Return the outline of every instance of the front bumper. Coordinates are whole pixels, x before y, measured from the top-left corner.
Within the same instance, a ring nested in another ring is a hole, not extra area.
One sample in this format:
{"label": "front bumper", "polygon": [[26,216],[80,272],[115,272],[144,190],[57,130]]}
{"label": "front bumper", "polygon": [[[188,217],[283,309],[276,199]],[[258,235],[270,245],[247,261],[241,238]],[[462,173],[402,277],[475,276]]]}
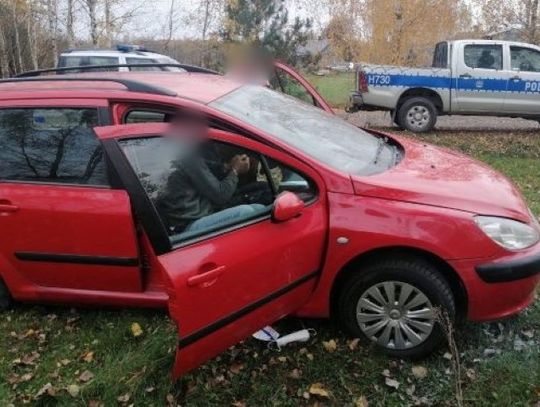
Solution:
{"label": "front bumper", "polygon": [[485,321],[501,319],[517,314],[533,302],[537,292],[537,287],[540,281],[540,246],[525,253],[519,253],[488,260],[471,259],[450,261],[451,264],[461,277],[467,292],[468,302],[468,319],[472,321]]}
{"label": "front bumper", "polygon": [[492,283],[509,282],[528,278],[536,275],[540,273],[540,253],[529,257],[520,258],[508,261],[495,262],[491,263],[483,264],[476,266],[476,272],[482,280],[488,283]]}

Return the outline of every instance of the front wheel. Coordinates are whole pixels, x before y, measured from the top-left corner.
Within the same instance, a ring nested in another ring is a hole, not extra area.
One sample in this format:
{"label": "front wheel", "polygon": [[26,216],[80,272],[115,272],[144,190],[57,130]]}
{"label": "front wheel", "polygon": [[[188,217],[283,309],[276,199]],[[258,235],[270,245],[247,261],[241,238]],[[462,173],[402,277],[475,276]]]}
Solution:
{"label": "front wheel", "polygon": [[437,110],[434,104],[430,99],[423,97],[413,97],[406,100],[399,108],[397,115],[397,119],[399,126],[412,132],[418,133],[429,132],[434,128],[437,120]]}
{"label": "front wheel", "polygon": [[385,260],[368,265],[364,270],[359,270],[344,284],[338,300],[338,311],[341,322],[350,333],[372,343],[389,355],[401,358],[421,358],[432,352],[444,339],[443,331],[438,321],[438,312],[446,312],[452,321],[455,314],[455,300],[448,284],[433,265],[420,259],[405,259]]}

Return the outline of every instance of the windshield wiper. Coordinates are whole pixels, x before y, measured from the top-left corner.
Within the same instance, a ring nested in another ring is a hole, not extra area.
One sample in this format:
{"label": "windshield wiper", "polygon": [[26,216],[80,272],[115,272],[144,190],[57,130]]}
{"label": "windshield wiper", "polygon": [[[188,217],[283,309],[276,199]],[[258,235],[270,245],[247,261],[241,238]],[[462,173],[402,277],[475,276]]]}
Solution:
{"label": "windshield wiper", "polygon": [[387,137],[381,137],[378,139],[378,143],[377,148],[373,162],[373,164],[377,164],[384,147],[387,143],[388,139]]}

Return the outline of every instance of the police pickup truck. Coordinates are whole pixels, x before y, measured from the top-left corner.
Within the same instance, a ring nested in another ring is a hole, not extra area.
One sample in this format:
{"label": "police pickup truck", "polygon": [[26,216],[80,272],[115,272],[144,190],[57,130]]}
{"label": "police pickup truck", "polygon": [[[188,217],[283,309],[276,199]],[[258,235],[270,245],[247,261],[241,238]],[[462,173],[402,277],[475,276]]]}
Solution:
{"label": "police pickup truck", "polygon": [[401,127],[414,132],[427,132],[434,128],[438,115],[480,115],[518,117],[540,121],[540,47],[529,44],[504,41],[482,40],[443,41],[435,46],[432,68],[416,68],[375,65],[359,65],[356,72],[356,90],[352,93],[350,110],[391,110],[394,122]]}

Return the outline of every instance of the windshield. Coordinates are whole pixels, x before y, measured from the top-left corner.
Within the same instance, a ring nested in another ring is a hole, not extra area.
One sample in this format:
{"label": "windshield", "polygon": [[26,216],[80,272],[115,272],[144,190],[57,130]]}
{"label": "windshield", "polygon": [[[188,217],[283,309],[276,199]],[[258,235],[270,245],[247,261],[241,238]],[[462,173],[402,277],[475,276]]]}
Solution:
{"label": "windshield", "polygon": [[258,128],[300,150],[319,161],[343,172],[356,175],[369,175],[383,171],[394,165],[397,154],[397,149],[365,131],[346,122],[338,117],[290,97],[261,86],[246,85],[212,102],[210,106]]}

